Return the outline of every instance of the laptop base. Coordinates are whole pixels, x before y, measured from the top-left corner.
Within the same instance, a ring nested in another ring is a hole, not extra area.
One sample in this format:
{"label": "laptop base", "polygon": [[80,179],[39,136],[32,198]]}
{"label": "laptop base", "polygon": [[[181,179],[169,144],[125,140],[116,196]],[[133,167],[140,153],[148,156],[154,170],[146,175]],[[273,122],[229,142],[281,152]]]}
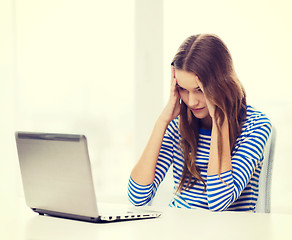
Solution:
{"label": "laptop base", "polygon": [[47,215],[49,216],[63,218],[72,220],[76,220],[89,222],[96,223],[101,221],[100,217],[91,217],[83,216],[72,214],[65,213],[53,211],[47,210],[42,209],[32,208],[32,210],[42,216]]}
{"label": "laptop base", "polygon": [[91,217],[83,216],[72,214],[65,213],[47,210],[42,209],[32,208],[33,211],[37,213],[41,216],[45,216],[45,215],[59,218],[82,221],[93,223],[103,223],[118,222],[122,221],[139,220],[155,218],[159,217],[162,213],[153,212],[153,214],[146,214],[142,213],[141,215],[133,216],[129,215],[119,216],[107,216]]}

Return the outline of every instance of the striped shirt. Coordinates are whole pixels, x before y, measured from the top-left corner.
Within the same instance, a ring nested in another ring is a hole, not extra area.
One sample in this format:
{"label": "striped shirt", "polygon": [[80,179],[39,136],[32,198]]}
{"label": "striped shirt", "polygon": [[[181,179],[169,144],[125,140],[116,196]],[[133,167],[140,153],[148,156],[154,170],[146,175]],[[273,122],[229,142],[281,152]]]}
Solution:
{"label": "striped shirt", "polygon": [[175,189],[177,189],[181,179],[184,163],[184,159],[180,144],[181,138],[179,130],[179,122],[178,118],[174,119],[169,125],[165,133],[156,166],[155,174],[155,178],[152,184],[146,185],[141,185],[135,182],[130,177],[128,187],[128,197],[131,203],[137,206],[141,206],[150,202],[153,198],[160,184],[163,180],[170,166],[173,165],[174,194],[169,204],[171,207],[184,208],[198,208],[209,209],[213,211],[235,210],[238,211],[254,211],[258,195],[258,189],[259,177],[263,161],[263,155],[266,142],[271,132],[271,124],[268,118],[264,114],[247,105],[247,116],[243,123],[241,134],[237,139],[231,154],[232,169],[220,174],[221,179],[225,182],[220,181],[219,174],[207,176],[207,172],[210,148],[211,136],[211,130],[199,129],[199,136],[196,163],[206,184],[206,191],[204,191],[204,185],[200,180],[190,188],[175,193]]}

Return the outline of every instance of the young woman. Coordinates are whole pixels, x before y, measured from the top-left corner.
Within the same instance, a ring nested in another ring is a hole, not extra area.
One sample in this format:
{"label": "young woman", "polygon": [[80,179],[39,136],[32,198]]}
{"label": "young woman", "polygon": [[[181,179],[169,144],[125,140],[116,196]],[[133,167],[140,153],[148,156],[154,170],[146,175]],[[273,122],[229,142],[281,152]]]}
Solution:
{"label": "young woman", "polygon": [[271,131],[271,123],[265,115],[246,104],[245,92],[235,73],[231,56],[225,44],[216,35],[204,34],[189,37],[183,42],[173,60],[171,68],[172,81],[169,101],[156,122],[150,139],[140,159],[132,171],[129,183],[128,192],[129,200],[136,206],[144,205],[151,201],[170,166],[173,165],[174,193],[170,203],[171,207],[200,208],[209,209],[213,211],[233,210],[242,211],[253,211],[257,200],[259,175],[261,170],[265,145]]}

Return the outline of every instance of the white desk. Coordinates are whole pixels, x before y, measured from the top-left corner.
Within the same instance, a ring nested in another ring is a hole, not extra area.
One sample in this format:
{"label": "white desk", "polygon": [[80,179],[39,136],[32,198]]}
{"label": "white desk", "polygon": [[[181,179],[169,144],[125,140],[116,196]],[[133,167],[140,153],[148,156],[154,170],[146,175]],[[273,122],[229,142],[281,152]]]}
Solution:
{"label": "white desk", "polygon": [[56,240],[60,239],[64,240],[69,239],[71,240],[80,239],[84,240],[89,239],[104,239],[108,240],[115,239],[136,239],[134,240],[147,239],[208,239],[242,239],[246,240],[255,239],[259,240],[278,239],[292,239],[292,215],[276,214],[267,214],[237,213],[233,212],[215,213],[199,210],[185,210],[168,208],[160,218],[153,219],[134,221],[99,224],[55,218],[46,216],[39,216],[27,208],[16,218],[6,219],[6,227],[5,231],[0,233],[0,239],[43,240],[51,239]]}

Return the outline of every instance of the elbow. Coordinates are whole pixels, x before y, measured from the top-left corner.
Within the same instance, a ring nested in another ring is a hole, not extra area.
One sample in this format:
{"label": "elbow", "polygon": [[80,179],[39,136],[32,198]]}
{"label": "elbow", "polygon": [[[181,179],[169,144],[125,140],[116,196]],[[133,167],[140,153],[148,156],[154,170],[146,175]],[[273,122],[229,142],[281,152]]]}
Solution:
{"label": "elbow", "polygon": [[145,185],[146,186],[135,183],[130,177],[128,188],[128,200],[135,206],[143,206],[150,202],[154,195],[153,194],[153,184]]}
{"label": "elbow", "polygon": [[209,211],[210,210],[214,212],[219,212],[227,210],[230,205],[235,201],[236,197],[236,192],[233,184],[229,184],[227,187],[224,183],[223,187],[212,189],[211,190],[207,188],[207,199]]}
{"label": "elbow", "polygon": [[136,207],[144,206],[148,204],[146,203],[150,202],[146,199],[147,200],[137,200],[130,197],[128,197],[128,199],[130,202],[130,203]]}
{"label": "elbow", "polygon": [[221,212],[227,210],[227,209],[232,203],[233,196],[228,197],[230,198],[221,199],[217,199],[217,201],[213,201],[208,199],[208,206],[209,210],[211,210],[213,212]]}
{"label": "elbow", "polygon": [[144,206],[148,203],[149,203],[151,199],[147,196],[139,196],[131,194],[131,192],[128,192],[128,199],[132,205],[136,206],[136,207],[140,206]]}
{"label": "elbow", "polygon": [[209,204],[208,206],[210,211],[215,212],[221,212],[226,210],[228,208],[226,207],[227,208],[223,207],[214,206]]}
{"label": "elbow", "polygon": [[142,202],[134,202],[130,200],[129,200],[133,206],[138,207],[144,206],[148,203]]}

